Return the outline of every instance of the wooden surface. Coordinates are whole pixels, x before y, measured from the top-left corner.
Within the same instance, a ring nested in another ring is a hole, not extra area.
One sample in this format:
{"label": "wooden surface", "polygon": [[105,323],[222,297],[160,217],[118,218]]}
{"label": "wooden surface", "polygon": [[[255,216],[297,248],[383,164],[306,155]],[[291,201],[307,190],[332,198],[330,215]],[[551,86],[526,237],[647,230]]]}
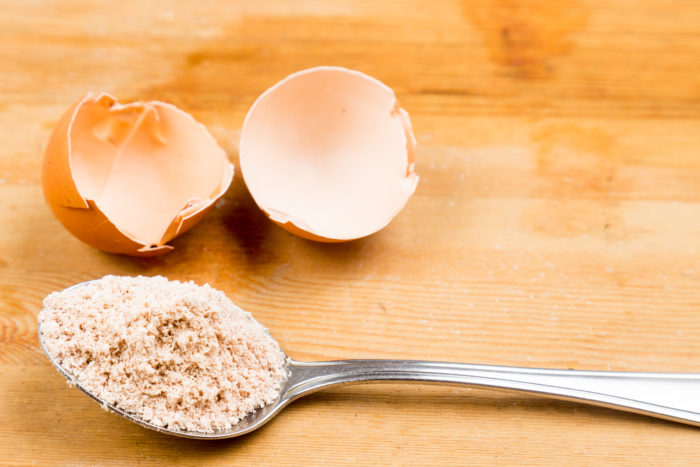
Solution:
{"label": "wooden surface", "polygon": [[[39,350],[34,328],[43,297],[51,291],[106,274],[159,274],[213,284],[265,324],[293,358],[310,360],[366,357],[431,359],[542,367],[654,371],[700,371],[700,4],[695,0],[603,0],[345,1],[110,2],[62,1],[2,2],[0,11],[0,464],[41,464],[323,464],[688,465],[700,463],[700,430],[636,415],[511,393],[430,386],[360,386],[321,393],[296,402],[258,433],[225,442],[193,442],[152,433],[109,413],[65,383]],[[174,243],[175,251],[157,259],[134,259],[101,253],[78,242],[56,221],[42,199],[39,165],[45,140],[64,110],[87,90],[109,91],[121,99],[161,99],[178,105],[206,124],[237,165],[237,142],[244,115],[256,96],[290,72],[321,64],[343,65],[365,71],[392,86],[412,118],[418,142],[417,170],[422,179],[416,193],[392,224],[375,236],[347,244],[323,245],[296,238],[270,223],[254,205],[238,173],[231,190],[202,223]]]}

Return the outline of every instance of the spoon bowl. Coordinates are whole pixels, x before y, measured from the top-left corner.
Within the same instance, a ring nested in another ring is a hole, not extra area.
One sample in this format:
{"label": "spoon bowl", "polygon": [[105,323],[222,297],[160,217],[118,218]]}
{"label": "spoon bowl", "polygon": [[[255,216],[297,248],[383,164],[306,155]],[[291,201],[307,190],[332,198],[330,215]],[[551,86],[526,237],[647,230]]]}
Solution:
{"label": "spoon bowl", "polygon": [[[579,402],[647,415],[700,427],[700,373],[662,373],[586,371],[514,367],[414,360],[349,360],[314,362],[298,362],[287,357],[287,378],[276,399],[269,404],[250,413],[229,429],[208,433],[172,429],[152,424],[101,399],[84,387],[55,360],[47,350],[39,324],[37,330],[42,349],[52,363],[69,382],[106,408],[146,428],[170,435],[196,439],[222,439],[240,436],[259,428],[273,418],[292,401],[322,389],[342,385],[375,382],[395,382],[428,383],[498,388],[543,395],[558,399]],[[74,288],[88,283],[84,282],[70,287]]]}

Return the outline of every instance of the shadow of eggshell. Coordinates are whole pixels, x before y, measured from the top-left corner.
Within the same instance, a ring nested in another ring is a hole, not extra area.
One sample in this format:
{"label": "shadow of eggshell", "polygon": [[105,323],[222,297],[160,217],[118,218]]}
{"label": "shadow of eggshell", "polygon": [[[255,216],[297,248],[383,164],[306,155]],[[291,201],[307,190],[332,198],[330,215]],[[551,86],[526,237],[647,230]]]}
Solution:
{"label": "shadow of eggshell", "polygon": [[317,241],[336,242],[357,239],[374,233],[386,226],[399,212],[415,190],[418,180],[414,167],[415,140],[408,115],[399,105],[393,91],[381,82],[365,74],[344,68],[323,66],[294,73],[264,92],[255,102],[246,117],[241,135],[240,152],[241,171],[246,184],[256,203],[273,221],[294,234]]}
{"label": "shadow of eggshell", "polygon": [[46,200],[57,218],[72,234],[89,245],[108,252],[139,256],[154,256],[172,250],[166,243],[194,226],[226,191],[232,181],[234,169],[225,152],[203,126],[186,113],[169,104],[155,101],[119,104],[113,96],[88,94],[72,106],[62,117],[50,137],[45,151],[42,169],[42,184]]}

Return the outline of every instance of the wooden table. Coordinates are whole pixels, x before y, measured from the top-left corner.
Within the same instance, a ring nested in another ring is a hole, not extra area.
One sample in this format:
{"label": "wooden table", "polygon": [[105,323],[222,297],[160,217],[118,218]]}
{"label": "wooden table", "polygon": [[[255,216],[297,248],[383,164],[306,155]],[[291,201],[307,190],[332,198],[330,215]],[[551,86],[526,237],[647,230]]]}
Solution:
{"label": "wooden table", "polygon": [[[600,0],[353,1],[99,2],[66,0],[1,3],[0,23],[0,464],[41,464],[328,464],[687,465],[700,462],[700,429],[616,411],[496,391],[408,385],[358,386],[320,393],[293,404],[280,417],[253,435],[222,442],[193,442],[152,433],[104,411],[77,390],[69,388],[40,351],[35,333],[37,311],[48,292],[107,274],[154,275],[211,283],[264,323],[293,358],[310,360],[371,357],[449,360],[540,367],[650,371],[698,371],[700,367],[700,3],[694,0]],[[291,72],[320,64],[342,65],[369,73],[393,87],[412,119],[418,140],[417,169],[422,181],[404,210],[383,232],[359,241],[331,246],[302,240],[275,226],[257,209],[238,174],[223,202],[194,229],[173,243],[175,251],[155,259],[137,259],[101,253],[77,241],[56,221],[43,200],[39,177],[43,144],[64,110],[87,90],[109,91],[121,99],[158,99],[175,103],[205,123],[236,164],[239,132],[247,109],[262,91]]]}

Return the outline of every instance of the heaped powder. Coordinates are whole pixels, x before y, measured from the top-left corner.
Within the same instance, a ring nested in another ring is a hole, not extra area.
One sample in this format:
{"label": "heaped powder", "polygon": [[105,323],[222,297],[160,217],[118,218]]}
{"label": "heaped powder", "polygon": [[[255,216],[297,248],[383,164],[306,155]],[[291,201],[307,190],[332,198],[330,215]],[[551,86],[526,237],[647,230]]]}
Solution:
{"label": "heaped powder", "polygon": [[286,357],[279,346],[251,316],[237,307],[222,293],[207,285],[200,287],[191,282],[168,281],[165,277],[127,277],[107,276],[76,288],[50,294],[44,301],[44,308],[39,315],[40,330],[47,352],[81,385],[104,401],[158,426],[189,431],[210,432],[229,428],[247,414],[274,401],[286,378]]}

